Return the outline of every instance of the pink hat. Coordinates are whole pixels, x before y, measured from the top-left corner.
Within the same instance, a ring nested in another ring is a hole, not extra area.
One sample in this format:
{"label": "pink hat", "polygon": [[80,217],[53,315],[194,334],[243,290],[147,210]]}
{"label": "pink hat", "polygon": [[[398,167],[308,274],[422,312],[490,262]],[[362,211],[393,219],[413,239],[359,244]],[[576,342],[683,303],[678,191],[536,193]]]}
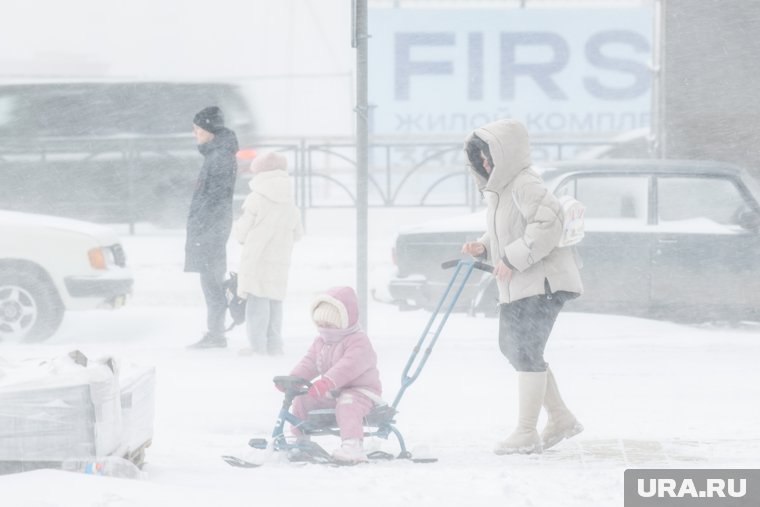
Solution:
{"label": "pink hat", "polygon": [[256,156],[252,162],[249,170],[254,173],[276,170],[287,170],[287,159],[284,155],[274,152],[266,152]]}

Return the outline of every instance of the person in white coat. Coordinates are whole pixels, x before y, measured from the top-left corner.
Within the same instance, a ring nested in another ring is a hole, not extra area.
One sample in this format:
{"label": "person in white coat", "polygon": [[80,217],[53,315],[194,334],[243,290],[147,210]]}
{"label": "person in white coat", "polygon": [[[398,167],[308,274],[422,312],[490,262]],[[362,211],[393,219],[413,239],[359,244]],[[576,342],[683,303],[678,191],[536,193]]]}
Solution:
{"label": "person in white coat", "polygon": [[300,211],[295,202],[292,182],[287,172],[287,158],[273,151],[257,155],[249,168],[254,175],[250,182],[251,192],[244,201],[242,216],[235,222],[234,231],[236,238],[243,246],[238,275],[238,295],[246,299],[246,329],[250,347],[240,351],[242,355],[261,354],[277,355],[283,352],[282,332],[283,304],[287,289],[289,271],[294,242],[300,239],[303,233]]}
{"label": "person in white coat", "polygon": [[[499,293],[500,309],[499,345],[502,352],[518,373],[518,423],[516,428],[505,440],[498,442],[494,450],[498,454],[537,453],[581,432],[583,428],[561,398],[555,377],[544,358],[544,350],[556,319],[565,302],[582,294],[583,288],[577,261],[573,249],[558,247],[563,230],[559,203],[532,166],[528,133],[520,122],[513,120],[499,120],[477,129],[465,140],[465,150],[472,174],[488,205],[485,235],[476,241],[466,243],[461,251],[494,263]],[[540,436],[536,427],[542,405],[547,410],[548,422]]]}

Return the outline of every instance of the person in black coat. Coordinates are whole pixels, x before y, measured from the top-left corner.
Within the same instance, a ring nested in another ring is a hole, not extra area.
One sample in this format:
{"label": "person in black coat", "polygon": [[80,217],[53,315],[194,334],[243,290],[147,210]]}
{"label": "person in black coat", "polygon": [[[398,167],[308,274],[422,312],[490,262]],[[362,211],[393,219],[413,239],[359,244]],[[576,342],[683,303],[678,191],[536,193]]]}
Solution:
{"label": "person in black coat", "polygon": [[236,154],[238,150],[238,142],[235,133],[224,126],[223,112],[213,105],[202,110],[194,116],[193,127],[199,151],[205,159],[199,175],[188,215],[184,271],[189,272],[198,272],[207,307],[207,331],[201,340],[189,347],[200,348],[227,347],[227,341],[224,335],[227,304],[223,283],[226,270],[226,244],[230,234],[233,220],[233,194],[237,169]]}

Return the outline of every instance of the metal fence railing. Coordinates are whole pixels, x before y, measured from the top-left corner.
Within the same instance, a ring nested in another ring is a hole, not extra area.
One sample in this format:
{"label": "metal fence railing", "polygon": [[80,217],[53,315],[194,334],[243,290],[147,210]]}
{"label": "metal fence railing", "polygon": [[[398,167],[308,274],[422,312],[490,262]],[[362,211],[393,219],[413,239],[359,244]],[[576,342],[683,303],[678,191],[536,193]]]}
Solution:
{"label": "metal fence railing", "polygon": [[[373,140],[369,146],[369,207],[465,207],[473,209],[480,205],[480,196],[467,170],[461,141],[420,140],[398,141]],[[302,209],[348,207],[355,207],[356,172],[354,144],[347,141],[313,142],[302,140],[296,144],[281,146],[278,150],[291,156],[298,204]],[[532,143],[534,160],[538,163],[550,161],[573,159],[593,148],[598,150],[614,146],[616,142],[589,140],[540,140]]]}
{"label": "metal fence railing", "polygon": [[[98,221],[135,224],[144,220],[177,226],[184,220],[201,161],[190,138],[130,138],[48,140],[9,145],[0,141],[0,208],[83,218]],[[369,143],[369,207],[460,207],[474,209],[480,205],[480,196],[467,172],[461,140],[390,140],[375,139]],[[260,139],[255,148],[257,152],[278,151],[288,157],[297,203],[305,214],[308,209],[356,207],[355,144],[349,139],[293,139]],[[585,150],[614,146],[616,142],[605,140],[536,140],[532,143],[535,161],[572,159]],[[236,191],[236,201],[242,200],[247,193],[250,174],[244,170],[248,161],[241,160],[241,172]]]}

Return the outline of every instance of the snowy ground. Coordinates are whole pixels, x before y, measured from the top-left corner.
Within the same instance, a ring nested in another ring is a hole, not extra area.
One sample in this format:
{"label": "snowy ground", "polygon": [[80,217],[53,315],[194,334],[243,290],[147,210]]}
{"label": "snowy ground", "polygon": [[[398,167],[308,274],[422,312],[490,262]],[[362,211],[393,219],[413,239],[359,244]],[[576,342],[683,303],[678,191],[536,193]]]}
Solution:
{"label": "snowy ground", "polygon": [[[137,235],[123,239],[136,282],[133,300],[123,310],[69,313],[60,332],[47,343],[32,346],[1,344],[0,353],[10,358],[48,357],[79,349],[91,357],[114,355],[157,368],[157,406],[153,447],[148,450],[145,481],[129,481],[48,470],[0,476],[0,505],[9,506],[255,505],[472,506],[622,506],[623,470],[633,467],[759,467],[760,459],[760,371],[757,367],[760,344],[760,326],[686,326],[617,316],[563,313],[546,352],[568,403],[587,429],[583,434],[539,456],[498,457],[491,453],[493,443],[507,434],[516,416],[515,377],[496,344],[497,322],[493,319],[453,316],[419,381],[406,393],[397,421],[411,449],[439,457],[439,463],[386,462],[347,468],[329,468],[316,465],[296,466],[276,461],[256,470],[233,469],[220,460],[220,454],[245,454],[250,436],[269,436],[281,398],[270,382],[274,375],[287,373],[309,344],[314,333],[306,311],[312,294],[331,285],[354,283],[354,225],[349,212],[310,211],[306,238],[297,247],[285,320],[286,355],[277,358],[241,357],[236,352],[246,344],[242,328],[232,332],[230,349],[190,352],[184,347],[200,337],[205,316],[197,276],[182,273],[183,231],[161,231],[138,225]],[[379,356],[386,397],[392,399],[399,385],[399,374],[429,314],[421,312],[399,313],[394,307],[372,302],[368,327]],[[398,223],[411,223],[445,212],[409,210],[371,213],[370,279],[378,284],[389,267],[393,233]],[[394,442],[372,441],[367,444],[395,452]],[[231,268],[239,252],[234,244],[230,250]],[[330,450],[337,442],[326,439],[320,442]]]}

